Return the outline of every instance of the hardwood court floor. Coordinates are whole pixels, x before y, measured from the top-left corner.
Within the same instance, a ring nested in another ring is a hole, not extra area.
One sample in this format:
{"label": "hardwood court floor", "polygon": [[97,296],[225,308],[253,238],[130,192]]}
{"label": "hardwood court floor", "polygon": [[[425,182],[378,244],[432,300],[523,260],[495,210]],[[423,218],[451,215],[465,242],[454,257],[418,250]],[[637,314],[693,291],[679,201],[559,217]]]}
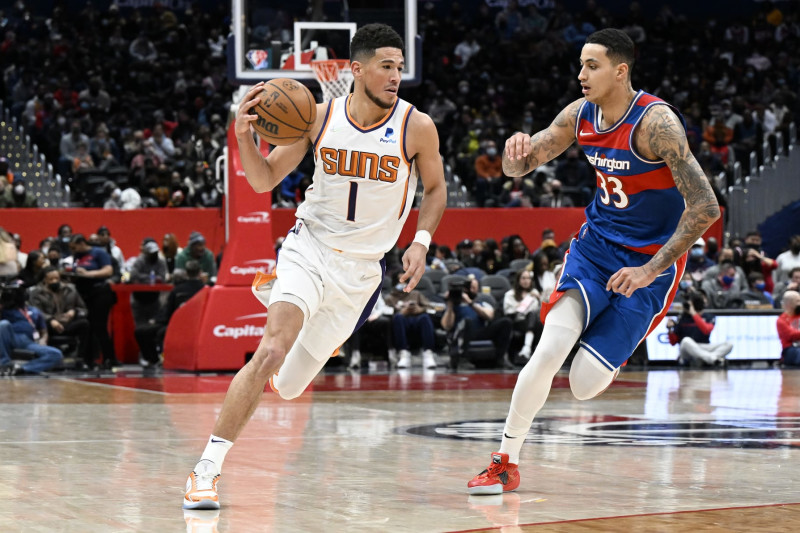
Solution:
{"label": "hardwood court floor", "polygon": [[42,532],[338,532],[387,531],[412,532],[493,531],[800,531],[800,370],[628,371],[601,397],[583,403],[572,399],[564,373],[557,377],[547,405],[535,422],[522,453],[522,485],[517,492],[496,496],[469,497],[465,483],[488,464],[490,452],[496,450],[516,374],[512,373],[449,374],[445,373],[322,374],[300,399],[285,403],[269,391],[225,462],[221,484],[222,512],[183,513],[181,505],[184,480],[202,451],[232,376],[169,374],[149,379],[132,372],[114,376],[0,379],[0,530]]}

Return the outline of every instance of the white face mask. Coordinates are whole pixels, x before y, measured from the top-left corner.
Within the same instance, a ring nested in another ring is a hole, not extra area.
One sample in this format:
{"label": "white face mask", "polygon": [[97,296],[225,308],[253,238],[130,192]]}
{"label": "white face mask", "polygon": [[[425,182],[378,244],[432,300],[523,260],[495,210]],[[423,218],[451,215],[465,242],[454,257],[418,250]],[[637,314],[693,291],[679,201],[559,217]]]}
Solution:
{"label": "white face mask", "polygon": [[14,194],[15,194],[19,196],[23,195],[25,193],[25,189],[23,185],[20,184],[20,185],[15,186],[13,190]]}
{"label": "white face mask", "polygon": [[495,148],[488,148],[486,151],[487,155],[491,157],[493,157],[497,155],[497,149]]}

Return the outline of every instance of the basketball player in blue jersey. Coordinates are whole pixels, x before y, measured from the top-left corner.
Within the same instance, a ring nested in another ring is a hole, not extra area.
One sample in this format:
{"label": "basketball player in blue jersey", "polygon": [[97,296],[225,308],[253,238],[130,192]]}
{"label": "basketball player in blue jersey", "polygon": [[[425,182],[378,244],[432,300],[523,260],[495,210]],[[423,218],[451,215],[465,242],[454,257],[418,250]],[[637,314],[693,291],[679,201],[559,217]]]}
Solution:
{"label": "basketball player in blue jersey", "polygon": [[570,388],[580,401],[595,397],[608,387],[635,348],[662,319],[677,291],[686,261],[686,252],[719,216],[719,208],[707,178],[690,151],[680,113],[657,97],[632,89],[630,75],[634,57],[634,44],[623,31],[605,28],[589,36],[581,51],[579,76],[583,97],[569,104],[546,129],[531,136],[518,132],[507,140],[503,157],[504,172],[510,176],[522,176],[559,155],[577,140],[597,173],[597,191],[586,211],[587,220],[571,243],[556,290],[541,311],[545,329],[534,353],[520,374],[514,389],[499,452],[492,453],[490,466],[467,483],[470,494],[498,494],[518,488],[520,481],[518,464],[521,447],[535,417],[546,401],[553,379],[577,341],[580,345],[569,372]]}
{"label": "basketball player in blue jersey", "polygon": [[234,377],[202,457],[187,480],[184,509],[219,509],[217,485],[225,456],[255,410],[267,383],[284,399],[299,397],[329,358],[366,319],[375,304],[385,270],[383,255],[394,246],[410,210],[418,176],[425,185],[415,238],[403,256],[405,292],[413,290],[424,272],[427,249],[446,205],[446,188],[437,131],[431,119],[397,96],[404,62],[402,38],[390,27],[379,23],[361,26],[351,41],[351,67],[354,77],[354,93],[317,106],[317,120],[305,137],[293,145],[276,147],[265,159],[259,152],[252,136],[251,123],[258,117],[249,114],[263,85],[258,83],[243,97],[236,115],[235,132],[247,180],[257,193],[274,189],[300,162],[311,147],[316,164],[313,182],[297,212],[297,223],[283,243],[276,269],[278,279],[254,281],[254,294],[268,306],[267,328],[253,357]]}

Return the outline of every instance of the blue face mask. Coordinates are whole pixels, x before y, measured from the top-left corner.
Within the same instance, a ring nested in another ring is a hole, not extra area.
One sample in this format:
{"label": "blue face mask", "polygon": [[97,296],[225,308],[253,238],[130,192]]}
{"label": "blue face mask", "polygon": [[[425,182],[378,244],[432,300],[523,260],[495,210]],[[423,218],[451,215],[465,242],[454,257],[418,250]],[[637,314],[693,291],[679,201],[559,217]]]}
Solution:
{"label": "blue face mask", "polygon": [[682,280],[681,282],[680,280],[679,286],[681,290],[688,290],[691,286],[691,282],[686,280]]}
{"label": "blue face mask", "polygon": [[729,276],[724,276],[723,275],[722,280],[723,285],[728,286],[730,286],[736,278]]}
{"label": "blue face mask", "polygon": [[698,259],[703,257],[704,253],[703,249],[699,247],[695,247],[690,250],[690,257],[694,259]]}
{"label": "blue face mask", "polygon": [[759,282],[754,285],[757,290],[762,291],[764,290],[766,286],[765,282]]}
{"label": "blue face mask", "polygon": [[406,284],[404,283],[397,283],[395,287],[396,290],[401,291],[405,288]]}

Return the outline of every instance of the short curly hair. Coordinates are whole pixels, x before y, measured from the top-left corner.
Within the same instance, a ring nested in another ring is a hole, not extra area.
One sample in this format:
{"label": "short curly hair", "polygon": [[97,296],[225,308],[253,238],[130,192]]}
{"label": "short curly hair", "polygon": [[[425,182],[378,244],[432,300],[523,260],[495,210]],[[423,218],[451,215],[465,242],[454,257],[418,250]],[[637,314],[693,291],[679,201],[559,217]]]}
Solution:
{"label": "short curly hair", "polygon": [[359,28],[355,34],[350,44],[350,57],[351,61],[366,61],[374,55],[376,49],[386,47],[397,48],[404,51],[404,41],[396,31],[391,27],[385,24],[377,23],[372,23]]}
{"label": "short curly hair", "polygon": [[629,66],[629,72],[632,71],[635,57],[635,47],[633,42],[629,36],[623,31],[615,28],[606,28],[595,32],[588,36],[586,40],[586,44],[598,44],[607,48],[607,55],[614,65],[625,63]]}

